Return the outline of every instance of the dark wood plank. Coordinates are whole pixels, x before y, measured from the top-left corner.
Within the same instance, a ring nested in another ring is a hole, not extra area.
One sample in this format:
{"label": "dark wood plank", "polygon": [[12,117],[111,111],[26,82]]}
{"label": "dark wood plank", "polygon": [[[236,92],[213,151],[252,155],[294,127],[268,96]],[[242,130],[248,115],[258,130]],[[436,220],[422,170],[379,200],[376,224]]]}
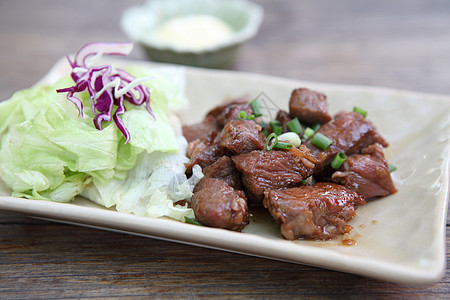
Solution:
{"label": "dark wood plank", "polygon": [[[384,0],[373,3],[363,3],[353,0],[334,1],[328,0],[294,2],[286,0],[274,1],[254,0],[265,8],[265,18],[258,35],[244,47],[235,69],[246,71],[314,81],[374,85],[436,93],[450,93],[450,88],[447,82],[450,63],[450,6],[446,0],[417,0],[395,2]],[[42,77],[58,58],[75,51],[84,43],[94,41],[127,41],[120,29],[119,22],[121,11],[128,6],[142,2],[138,0],[121,1],[114,4],[106,0],[72,2],[68,1],[47,0],[36,3],[29,0],[0,2],[0,39],[0,66],[9,71],[0,82],[0,100],[8,97],[16,90],[28,87]],[[146,58],[138,46],[130,57],[137,58]]]}
{"label": "dark wood plank", "polygon": [[325,0],[292,2],[286,1],[262,1],[257,1],[265,7],[266,15],[259,34],[252,42],[248,44],[238,65],[238,69],[242,70],[313,81],[382,86],[426,92],[450,94],[450,89],[447,83],[450,64],[450,5],[445,1],[372,1],[371,3],[348,0],[340,1],[329,1]]}
{"label": "dark wood plank", "polygon": [[[56,297],[122,297],[151,295],[161,297],[195,296],[220,297],[248,296],[253,297],[281,297],[312,296],[335,297],[347,295],[370,297],[383,297],[401,294],[405,297],[409,295],[445,298],[450,291],[450,274],[447,273],[441,282],[433,285],[418,286],[399,285],[334,271],[246,256],[115,233],[31,219],[18,214],[0,213],[0,292],[14,298],[24,298],[28,296],[49,298]],[[447,247],[450,242],[447,237]]]}

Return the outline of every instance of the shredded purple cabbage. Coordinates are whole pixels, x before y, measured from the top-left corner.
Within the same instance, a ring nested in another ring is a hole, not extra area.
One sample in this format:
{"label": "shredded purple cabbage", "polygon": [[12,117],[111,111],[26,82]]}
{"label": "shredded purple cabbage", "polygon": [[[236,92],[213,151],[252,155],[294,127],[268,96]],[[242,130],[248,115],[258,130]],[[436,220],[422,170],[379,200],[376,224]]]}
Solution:
{"label": "shredded purple cabbage", "polygon": [[124,103],[125,100],[134,105],[141,105],[145,103],[148,111],[154,117],[153,113],[150,106],[150,92],[149,88],[137,83],[134,77],[122,69],[114,68],[110,65],[96,66],[92,66],[87,62],[88,58],[98,55],[127,55],[132,51],[133,43],[91,43],[82,47],[75,56],[73,62],[68,56],[67,58],[72,68],[71,77],[76,82],[74,86],[56,90],[59,93],[67,92],[67,99],[75,104],[81,117],[83,114],[83,105],[81,99],[73,95],[87,89],[90,95],[92,110],[95,116],[93,121],[96,128],[102,131],[102,124],[104,121],[108,122],[112,119],[125,137],[127,143],[130,139],[130,135],[119,116],[123,114],[126,110]]}

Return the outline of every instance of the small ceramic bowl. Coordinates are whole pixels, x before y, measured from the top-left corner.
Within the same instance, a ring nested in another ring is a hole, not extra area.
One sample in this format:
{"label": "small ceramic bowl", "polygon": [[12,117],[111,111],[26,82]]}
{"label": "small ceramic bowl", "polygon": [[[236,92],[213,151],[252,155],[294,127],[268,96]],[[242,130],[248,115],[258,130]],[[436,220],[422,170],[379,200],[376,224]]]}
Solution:
{"label": "small ceramic bowl", "polygon": [[[152,0],[143,5],[131,7],[124,12],[121,21],[121,28],[131,40],[141,45],[150,59],[154,61],[187,65],[210,68],[224,68],[231,65],[237,58],[239,50],[244,43],[256,35],[263,18],[263,11],[260,6],[245,0]],[[155,33],[160,26],[169,20],[196,15],[205,15],[214,17],[231,27],[232,31],[230,36],[219,42],[201,49],[191,49],[177,45],[171,45],[159,39]]]}

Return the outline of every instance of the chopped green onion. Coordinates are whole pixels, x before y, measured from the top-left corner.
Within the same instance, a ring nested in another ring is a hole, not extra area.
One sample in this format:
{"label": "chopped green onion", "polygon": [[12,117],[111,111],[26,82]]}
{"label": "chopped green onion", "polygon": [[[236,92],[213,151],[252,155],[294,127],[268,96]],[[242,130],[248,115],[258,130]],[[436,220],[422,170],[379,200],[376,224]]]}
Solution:
{"label": "chopped green onion", "polygon": [[346,159],[346,155],[343,153],[341,152],[337,154],[336,155],[331,163],[331,167],[336,170],[340,168],[345,161]]}
{"label": "chopped green onion", "polygon": [[256,118],[262,116],[261,108],[258,97],[250,102],[251,107]]}
{"label": "chopped green onion", "polygon": [[304,138],[305,136],[306,140],[310,138],[310,137],[314,135],[315,131],[312,128],[308,127],[307,127],[304,132],[303,135]]}
{"label": "chopped green onion", "polygon": [[287,123],[287,128],[292,132],[294,132],[298,134],[302,132],[302,128],[301,124],[296,116],[295,118],[291,120],[291,121]]}
{"label": "chopped green onion", "polygon": [[359,113],[360,114],[365,118],[367,114],[367,110],[366,112],[365,110],[355,106],[353,108],[353,112]]}
{"label": "chopped green onion", "polygon": [[397,170],[397,167],[394,165],[389,163],[388,166],[390,174],[391,173]]}
{"label": "chopped green onion", "polygon": [[266,136],[266,138],[269,134],[268,130],[266,129],[262,129],[261,133],[265,135],[263,136]]}
{"label": "chopped green onion", "polygon": [[270,123],[269,123],[272,130],[272,131],[278,135],[282,134],[283,129],[280,122],[277,120],[273,120],[275,121],[270,121]]}
{"label": "chopped green onion", "polygon": [[304,185],[306,185],[308,182],[308,178],[304,179],[300,182]]}
{"label": "chopped green onion", "polygon": [[314,145],[322,149],[322,150],[326,150],[332,143],[332,140],[320,133],[316,133],[313,137],[311,141]]}
{"label": "chopped green onion", "polygon": [[321,124],[317,123],[318,124],[314,124],[310,127],[315,131],[317,131],[321,126]]}
{"label": "chopped green onion", "polygon": [[262,121],[261,120],[260,125],[263,129],[267,129],[267,128],[269,124],[266,122]]}
{"label": "chopped green onion", "polygon": [[[269,151],[273,149],[274,147],[278,142],[277,134],[273,133],[272,133],[267,137],[266,142],[266,150]],[[275,140],[272,144],[271,141],[272,139],[276,139]]]}
{"label": "chopped green onion", "polygon": [[280,121],[276,120],[273,120],[269,122],[269,125],[272,126],[272,125],[275,126],[281,126],[281,125]]}
{"label": "chopped green onion", "polygon": [[185,217],[185,222],[190,224],[202,226],[204,225],[202,224],[196,220],[192,218],[190,218],[186,216]]}
{"label": "chopped green onion", "polygon": [[238,115],[238,120],[255,120],[255,115],[251,114],[247,115],[245,111],[240,111]]}
{"label": "chopped green onion", "polygon": [[282,127],[276,127],[272,128],[273,131],[277,134],[282,134]]}
{"label": "chopped green onion", "polygon": [[279,149],[289,149],[293,147],[294,146],[290,143],[282,142],[277,142],[274,146],[274,148]]}

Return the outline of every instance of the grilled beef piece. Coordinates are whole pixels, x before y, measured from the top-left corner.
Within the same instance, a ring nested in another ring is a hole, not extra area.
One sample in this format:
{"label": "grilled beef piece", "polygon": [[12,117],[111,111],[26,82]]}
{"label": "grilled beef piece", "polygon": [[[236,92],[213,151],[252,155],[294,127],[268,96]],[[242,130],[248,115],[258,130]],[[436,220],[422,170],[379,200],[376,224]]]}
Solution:
{"label": "grilled beef piece", "polygon": [[226,148],[234,154],[239,154],[246,153],[250,152],[254,150],[260,150],[264,149],[266,140],[265,136],[261,133],[262,127],[252,120],[232,120],[226,124],[221,133],[220,142],[221,146]]}
{"label": "grilled beef piece", "polygon": [[299,149],[294,147],[288,150],[254,151],[236,156],[231,157],[240,173],[241,171],[243,183],[248,193],[249,200],[254,204],[261,204],[264,197],[264,191],[270,189],[279,189],[301,185],[302,180],[312,175],[315,166],[316,160],[305,146],[302,145]]}
{"label": "grilled beef piece", "polygon": [[222,147],[219,142],[220,140],[220,135],[217,131],[213,131],[204,138],[195,140],[189,143],[187,151],[187,156],[190,160],[189,163],[185,164],[186,168],[186,173],[190,174],[193,166],[196,164],[203,168],[213,163],[219,158],[226,154],[227,152],[226,148]]}
{"label": "grilled beef piece", "polygon": [[327,173],[325,169],[330,163],[337,153],[342,152],[348,155],[359,153],[363,149],[375,143],[379,143],[384,147],[388,147],[388,143],[378,134],[374,125],[368,120],[356,112],[342,112],[335,116],[334,120],[322,125],[317,132],[322,134],[332,140],[332,144],[325,150],[320,149],[311,142],[312,139],[308,140],[305,144],[316,157],[323,156],[320,160],[315,171],[315,175],[324,176],[323,173]]}
{"label": "grilled beef piece", "polygon": [[214,116],[216,119],[217,117],[217,116],[223,113],[223,112],[228,106],[236,104],[243,104],[247,103],[251,100],[249,96],[243,96],[241,97],[237,97],[239,98],[225,100],[223,104],[217,106],[210,110],[207,114],[207,116]]}
{"label": "grilled beef piece", "polygon": [[197,123],[190,125],[183,125],[182,129],[184,137],[185,137],[188,142],[191,142],[197,139],[201,139],[203,138],[213,131],[217,131],[219,129],[218,126],[217,119],[212,116],[207,116],[201,123]]}
{"label": "grilled beef piece", "polygon": [[362,196],[357,193],[338,184],[321,182],[310,186],[305,186],[290,188],[282,190],[267,190],[264,194],[263,204],[277,221],[281,223],[281,233],[285,239],[291,240],[299,238],[320,239],[329,239],[345,232],[346,222],[355,217],[355,209],[359,206],[364,205],[365,201]]}
{"label": "grilled beef piece", "polygon": [[208,177],[204,177],[197,185],[194,190],[194,194],[191,199],[191,204],[193,208],[195,216],[199,222],[207,226],[223,228],[237,231],[241,231],[248,223],[248,209],[246,197],[244,192],[233,188],[229,184],[222,180]]}
{"label": "grilled beef piece", "polygon": [[383,147],[379,144],[373,144],[362,151],[362,154],[349,155],[346,160],[342,165],[339,170],[334,173],[331,178],[334,182],[341,184],[361,194],[367,199],[380,196],[386,196],[397,191],[393,183],[389,170],[388,164],[384,156]]}
{"label": "grilled beef piece", "polygon": [[207,117],[214,117],[217,121],[218,127],[223,128],[229,121],[238,119],[239,113],[240,111],[244,111],[248,115],[253,114],[253,110],[249,102],[249,98],[244,97],[224,104],[216,107],[207,113]]}
{"label": "grilled beef piece", "polygon": [[297,117],[301,123],[302,122],[309,124],[314,124],[318,123],[323,124],[331,120],[331,117],[328,112],[327,99],[325,95],[321,93],[311,90],[304,88],[298,88],[293,91],[289,103],[289,110],[291,118]]}
{"label": "grilled beef piece", "polygon": [[249,114],[253,113],[251,106],[248,102],[249,102],[250,98],[246,97],[242,97],[228,102],[218,106],[209,111],[205,117],[202,122],[183,126],[183,134],[189,143],[190,142],[200,138],[201,139],[211,132],[214,131],[220,131],[229,121],[238,119],[239,112],[242,110]]}
{"label": "grilled beef piece", "polygon": [[235,189],[242,190],[243,186],[240,173],[237,170],[233,162],[230,157],[226,156],[222,156],[222,157],[212,164],[206,167],[202,170],[205,177],[216,178],[224,181],[228,184]]}

